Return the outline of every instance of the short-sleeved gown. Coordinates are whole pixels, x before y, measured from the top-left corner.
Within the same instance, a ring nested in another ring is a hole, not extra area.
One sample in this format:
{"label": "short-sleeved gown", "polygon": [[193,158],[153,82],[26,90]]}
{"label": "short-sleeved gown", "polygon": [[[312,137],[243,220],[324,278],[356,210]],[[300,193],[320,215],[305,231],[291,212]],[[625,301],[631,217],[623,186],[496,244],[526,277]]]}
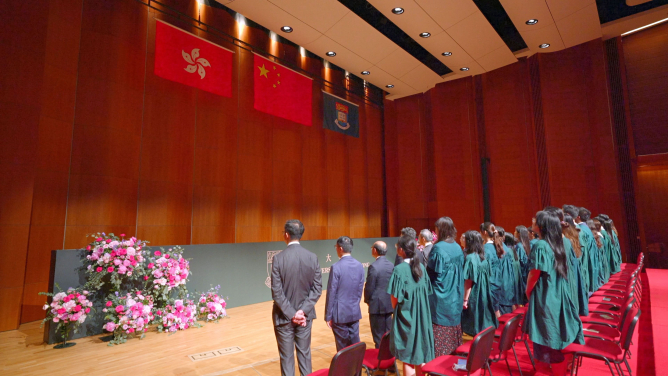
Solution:
{"label": "short-sleeved gown", "polygon": [[461,319],[464,290],[463,268],[464,264],[464,255],[460,245],[452,241],[442,241],[436,242],[429,255],[427,270],[432,286],[433,294],[429,295],[429,299],[434,335],[434,348],[436,357],[450,354],[460,345],[462,340]]}
{"label": "short-sleeved gown", "polygon": [[473,336],[490,326],[498,327],[498,323],[492,303],[492,296],[490,286],[490,268],[488,259],[482,260],[477,253],[471,253],[466,256],[466,261],[464,265],[464,279],[473,281],[469,297],[468,308],[462,311],[462,331]]}
{"label": "short-sleeved gown", "polygon": [[590,280],[589,275],[590,265],[589,265],[591,261],[589,255],[589,244],[587,239],[589,235],[579,226],[577,228],[579,231],[579,239],[581,254],[578,260],[580,264],[580,268],[585,291],[587,292],[590,291],[589,286]]}
{"label": "short-sleeved gown", "polygon": [[611,268],[611,274],[615,274],[621,271],[621,267],[622,259],[620,246],[618,237],[613,230],[612,234],[611,243],[611,258],[610,262]]}
{"label": "short-sleeved gown", "polygon": [[521,283],[519,289],[518,301],[517,304],[521,305],[525,305],[527,302],[526,293],[526,289],[530,264],[529,259],[522,243],[517,243],[515,250],[518,254],[520,265],[521,279]]}
{"label": "short-sleeved gown", "polygon": [[599,250],[601,270],[600,268],[600,283],[599,287],[605,284],[609,281],[610,273],[610,244],[609,238],[606,233],[604,229],[601,229],[601,236],[602,246]]}
{"label": "short-sleeved gown", "polygon": [[568,257],[569,263],[568,281],[571,286],[575,303],[576,303],[578,310],[578,314],[581,316],[587,316],[589,312],[588,309],[588,294],[585,288],[582,276],[580,263],[576,255],[570,239],[564,237],[563,239],[566,252]]}
{"label": "short-sleeved gown", "polygon": [[582,222],[578,225],[580,228],[580,241],[586,243],[586,255],[588,259],[587,263],[583,261],[583,265],[588,270],[585,274],[587,278],[587,286],[589,292],[594,292],[598,290],[599,286],[599,274],[600,264],[598,247],[593,233],[586,223]]}
{"label": "short-sleeved gown", "polygon": [[500,260],[496,253],[496,249],[493,243],[486,243],[484,246],[485,258],[488,262],[490,267],[490,274],[489,278],[490,288],[492,296],[492,304],[495,312],[500,309],[499,304],[500,304],[499,300],[500,292],[502,287],[501,282],[499,277],[500,275],[499,269],[500,267]]}
{"label": "short-sleeved gown", "polygon": [[513,305],[518,305],[523,303],[520,302],[521,298],[520,296],[521,292],[522,278],[521,264],[517,246],[516,245],[512,247],[508,247],[508,250],[511,255],[512,262],[514,275],[513,292],[514,299],[513,300]]}
{"label": "short-sleeved gown", "polygon": [[395,357],[405,363],[416,365],[428,362],[434,359],[434,340],[429,300],[429,296],[432,292],[431,284],[425,268],[422,264],[423,276],[416,282],[412,276],[410,264],[403,262],[395,267],[389,282],[387,292],[396,298],[398,302],[394,310],[390,339],[390,350]]}
{"label": "short-sleeved gown", "polygon": [[501,287],[498,291],[499,310],[501,314],[504,314],[512,312],[512,307],[516,302],[516,274],[514,264],[514,256],[510,248],[503,244],[504,254],[499,260],[498,279],[500,283]]}
{"label": "short-sleeved gown", "polygon": [[557,272],[554,266],[555,262],[554,252],[546,241],[540,239],[533,247],[530,254],[533,269],[541,271],[539,279],[531,293],[530,299],[523,327],[532,342],[560,351],[573,342],[584,344],[583,327],[572,294],[571,287],[567,279],[562,278]]}

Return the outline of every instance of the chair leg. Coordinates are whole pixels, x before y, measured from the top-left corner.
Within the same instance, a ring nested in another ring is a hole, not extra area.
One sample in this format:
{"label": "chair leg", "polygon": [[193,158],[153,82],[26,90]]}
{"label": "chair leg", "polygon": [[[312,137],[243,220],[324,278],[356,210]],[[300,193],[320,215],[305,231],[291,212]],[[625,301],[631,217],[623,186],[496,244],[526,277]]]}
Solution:
{"label": "chair leg", "polygon": [[371,376],[371,373],[368,367],[364,365],[361,367],[363,367],[367,374],[367,376]]}
{"label": "chair leg", "polygon": [[606,364],[609,368],[611,372],[611,375],[614,376],[615,376],[615,372],[614,372],[612,367],[609,361],[606,358],[605,362]]}
{"label": "chair leg", "polygon": [[518,358],[516,353],[514,343],[512,347],[512,348],[514,356],[515,357],[518,368],[520,375],[521,376],[523,376],[521,368],[519,363]]}
{"label": "chair leg", "polygon": [[571,368],[571,376],[577,375],[577,358],[578,358],[576,354],[574,354],[573,357]]}
{"label": "chair leg", "polygon": [[489,370],[489,375],[492,376],[493,376],[490,366],[489,362],[487,362],[486,365],[488,372]]}
{"label": "chair leg", "polygon": [[615,367],[617,371],[617,372],[620,376],[624,376],[623,370],[620,364],[616,363],[615,362]]}
{"label": "chair leg", "polygon": [[507,365],[509,371],[509,375],[512,376],[512,373],[511,368],[508,361],[507,357],[506,357],[505,361]]}
{"label": "chair leg", "polygon": [[[627,360],[625,359],[624,358],[624,362],[626,366],[630,376],[632,376],[632,372],[629,364]],[[621,369],[621,364],[620,367]]]}
{"label": "chair leg", "polygon": [[536,370],[536,367],[533,356],[530,350],[528,342],[525,337],[524,341],[523,339],[525,345],[532,364],[534,370]]}

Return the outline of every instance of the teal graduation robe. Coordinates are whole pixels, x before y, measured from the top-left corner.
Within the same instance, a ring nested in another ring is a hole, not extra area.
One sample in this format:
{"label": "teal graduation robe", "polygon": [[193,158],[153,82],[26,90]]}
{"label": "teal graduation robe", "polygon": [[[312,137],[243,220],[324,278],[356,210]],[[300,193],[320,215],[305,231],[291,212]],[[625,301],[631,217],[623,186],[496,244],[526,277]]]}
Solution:
{"label": "teal graduation robe", "polygon": [[490,267],[490,288],[492,296],[492,304],[494,308],[494,311],[498,311],[500,302],[499,303],[499,298],[501,287],[501,283],[499,279],[500,272],[499,271],[500,265],[500,261],[497,255],[495,247],[493,243],[486,243],[484,246],[485,258],[488,262]]}
{"label": "teal graduation robe", "polygon": [[459,244],[453,242],[439,241],[433,247],[429,255],[427,270],[433,290],[433,294],[429,295],[432,323],[443,326],[460,326],[463,306],[464,288],[464,278],[463,274],[464,262],[464,254]]}
{"label": "teal graduation robe", "polygon": [[473,282],[469,299],[468,308],[462,311],[462,331],[473,336],[490,326],[498,327],[498,323],[492,303],[492,296],[490,288],[490,274],[491,270],[487,259],[481,260],[477,253],[471,253],[466,256],[466,261],[464,267],[464,278]]}

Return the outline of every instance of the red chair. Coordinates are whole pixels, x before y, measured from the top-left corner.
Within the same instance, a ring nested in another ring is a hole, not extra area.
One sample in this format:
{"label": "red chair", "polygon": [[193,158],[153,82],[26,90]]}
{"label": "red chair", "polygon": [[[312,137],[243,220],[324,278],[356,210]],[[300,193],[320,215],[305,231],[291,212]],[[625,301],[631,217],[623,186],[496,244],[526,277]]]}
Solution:
{"label": "red chair", "polygon": [[592,323],[583,323],[583,328],[585,337],[589,337],[596,338],[613,342],[619,343],[621,339],[621,328],[631,310],[634,306],[635,302],[635,299],[633,299],[621,315],[619,323],[621,324],[614,328],[604,325]]}
{"label": "red chair", "polygon": [[[514,346],[517,336],[518,329],[523,315],[517,315],[508,320],[507,323],[502,327],[502,331],[498,342],[495,341],[489,357],[490,362],[498,362],[505,359],[510,375],[512,376],[512,372],[508,360],[507,354],[509,350],[513,351],[520,375],[521,376],[522,372]],[[456,348],[455,353],[468,355],[471,350],[472,344],[472,340]]]}
{"label": "red chair", "polygon": [[573,353],[572,374],[577,375],[578,370],[577,366],[579,358],[588,358],[602,360],[609,368],[613,376],[615,376],[612,366],[613,363],[616,370],[623,376],[623,372],[621,364],[625,364],[630,375],[633,374],[626,358],[630,355],[629,349],[634,332],[641,313],[639,309],[634,308],[627,317],[622,330],[619,344],[613,342],[592,338],[585,338],[585,345],[576,344],[572,344],[566,347],[562,352],[569,353]]}
{"label": "red chair", "polygon": [[362,367],[366,346],[365,342],[359,342],[359,343],[349,346],[339,351],[333,358],[328,369],[322,369],[309,374],[309,376],[357,376],[361,374]]}
{"label": "red chair", "polygon": [[[468,354],[466,366],[467,375],[479,374],[483,367],[487,368],[491,376],[491,371],[488,360],[491,352],[494,338],[494,327],[488,327],[474,337]],[[428,375],[441,376],[458,376],[463,375],[463,371],[455,371],[452,366],[463,358],[453,355],[444,355],[436,358],[422,367],[422,371]]]}
{"label": "red chair", "polygon": [[396,362],[396,358],[391,354],[390,349],[389,332],[386,332],[382,337],[379,349],[367,349],[365,352],[362,365],[368,376],[374,375],[376,371],[384,371],[386,376],[387,376],[388,370],[393,367],[397,370]]}

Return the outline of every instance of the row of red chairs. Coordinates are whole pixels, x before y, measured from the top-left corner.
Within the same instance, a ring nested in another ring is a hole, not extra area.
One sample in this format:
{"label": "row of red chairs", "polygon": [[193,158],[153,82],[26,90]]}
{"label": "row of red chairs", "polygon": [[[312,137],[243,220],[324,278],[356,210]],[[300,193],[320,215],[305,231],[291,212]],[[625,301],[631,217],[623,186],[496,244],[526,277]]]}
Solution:
{"label": "row of red chairs", "polygon": [[[604,361],[614,376],[613,366],[620,375],[625,376],[621,364],[625,364],[630,376],[632,372],[627,359],[631,358],[630,344],[641,313],[639,307],[642,294],[642,284],[638,283],[644,260],[644,254],[640,253],[636,264],[622,264],[622,271],[610,277],[610,281],[591,296],[589,302],[590,315],[581,317],[585,334],[585,344],[571,344],[562,352],[573,354],[573,360],[571,373],[576,375],[584,357]],[[454,355],[440,356],[423,366],[422,371],[429,375],[438,376],[463,375],[464,371],[454,371],[454,365],[466,358],[466,375],[478,375],[488,370],[491,376],[490,363],[505,361],[511,376],[512,372],[507,354],[512,350],[520,375],[522,372],[514,345],[521,342],[525,344],[534,370],[535,362],[529,347],[527,335],[520,330],[527,307],[521,307],[499,318],[500,328],[489,327],[476,335],[472,340],[457,348]],[[366,344],[361,342],[343,349],[334,356],[329,368],[316,371],[308,376],[359,376],[363,368],[369,376],[378,371],[384,371],[386,376],[389,370],[393,368],[398,371],[395,358],[389,350],[389,332],[382,337],[380,348],[366,350]]]}

